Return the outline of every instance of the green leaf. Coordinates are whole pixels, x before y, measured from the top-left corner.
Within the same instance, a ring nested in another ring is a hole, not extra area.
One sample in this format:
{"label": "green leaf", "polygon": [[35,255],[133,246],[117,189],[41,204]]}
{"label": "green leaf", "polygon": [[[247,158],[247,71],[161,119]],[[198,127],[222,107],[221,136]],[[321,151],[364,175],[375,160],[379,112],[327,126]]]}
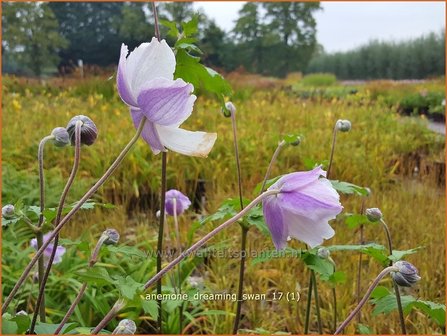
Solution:
{"label": "green leaf", "polygon": [[117,255],[121,254],[125,256],[130,257],[134,256],[143,259],[147,259],[148,255],[143,251],[136,247],[132,246],[126,246],[122,245],[122,246],[107,245],[107,249],[112,253]]}
{"label": "green leaf", "polygon": [[[38,322],[35,328],[35,332],[38,334],[47,334],[53,335],[58,327],[59,327],[59,324],[50,324],[46,323]],[[69,331],[74,329],[76,325],[76,323],[68,323],[61,329],[61,334],[66,333],[70,332]]]}
{"label": "green leaf", "polygon": [[363,334],[370,335],[374,334],[374,333],[368,326],[361,324],[359,324],[357,325],[359,334]]}
{"label": "green leaf", "polygon": [[359,227],[359,226],[363,224],[367,224],[371,223],[366,216],[367,215],[355,214],[346,214],[345,221],[345,222],[350,229],[355,229]]}
{"label": "green leaf", "polygon": [[166,20],[160,19],[159,22],[162,25],[168,28],[168,30],[167,35],[173,37],[173,38],[177,38],[180,34],[176,24],[177,23]]}
{"label": "green leaf", "polygon": [[110,276],[107,271],[107,270],[101,267],[93,267],[91,268],[85,269],[75,272],[76,275],[79,276],[80,280],[88,283],[89,284],[93,284],[101,286],[101,285],[112,284],[115,282]]}
{"label": "green leaf", "polygon": [[361,196],[367,196],[369,193],[367,189],[368,188],[358,186],[352,183],[335,180],[330,180],[331,183],[334,188],[335,189],[339,192],[345,194],[355,194]]}
{"label": "green leaf", "polygon": [[335,269],[333,264],[327,259],[325,259],[321,258],[314,254],[310,253],[305,253],[302,257],[303,260],[308,267],[321,275],[324,277],[328,278],[333,274]]}
{"label": "green leaf", "polygon": [[325,281],[327,281],[333,285],[334,286],[345,283],[347,278],[345,272],[340,271],[336,271],[328,277],[324,275],[321,275],[320,278]]}
{"label": "green leaf", "polygon": [[422,248],[423,247],[416,247],[416,248],[405,250],[393,250],[392,254],[389,257],[388,255],[388,259],[394,262],[401,260],[403,258],[408,255],[416,253],[418,250]]}
{"label": "green leaf", "polygon": [[198,32],[198,24],[199,20],[198,19],[198,15],[194,15],[190,21],[185,22],[181,24],[182,26],[184,36],[188,37],[196,35]]}
{"label": "green leaf", "polygon": [[9,320],[15,322],[17,326],[17,330],[16,333],[19,334],[25,334],[25,333],[29,328],[31,321],[30,316],[28,315],[17,315],[12,318]]}
{"label": "green leaf", "polygon": [[155,321],[158,319],[158,305],[156,301],[153,301],[142,299],[142,307],[145,313],[150,315]]}
{"label": "green leaf", "polygon": [[8,334],[10,335],[19,334],[18,332],[18,328],[17,323],[14,322],[6,319],[4,318],[2,318],[2,335],[6,335]]}
{"label": "green leaf", "polygon": [[177,62],[175,74],[175,78],[180,78],[187,82],[193,84],[196,90],[200,88],[210,93],[216,94],[223,106],[224,104],[224,97],[231,95],[232,92],[231,87],[227,81],[219,74],[215,71],[207,67],[200,63],[200,58],[192,56],[185,49],[178,49],[176,55],[176,62]]}
{"label": "green leaf", "polygon": [[[396,296],[391,293],[378,299],[373,299],[369,300],[374,304],[373,316],[383,313],[388,314],[393,311],[397,309],[397,305]],[[404,309],[404,313],[408,313],[411,308],[410,304],[416,301],[416,299],[409,295],[404,295],[406,296],[401,296],[401,300],[403,309]]]}
{"label": "green leaf", "polygon": [[417,300],[417,301],[412,303],[413,307],[420,309],[422,311],[436,322],[439,326],[443,327],[445,326],[446,312],[446,306],[443,304],[435,303],[430,301]]}
{"label": "green leaf", "polygon": [[122,295],[126,298],[130,300],[134,299],[134,297],[142,292],[144,284],[139,283],[135,281],[132,277],[128,276],[126,277],[118,277],[116,281],[116,284]]}
{"label": "green leaf", "polygon": [[389,289],[383,286],[377,286],[373,291],[371,294],[371,298],[375,299],[379,299],[384,297],[390,294],[390,293]]}
{"label": "green leaf", "polygon": [[387,252],[388,250],[382,245],[374,243],[359,245],[339,245],[325,246],[330,252],[341,251],[358,251],[363,253],[372,257],[385,266],[389,261]]}

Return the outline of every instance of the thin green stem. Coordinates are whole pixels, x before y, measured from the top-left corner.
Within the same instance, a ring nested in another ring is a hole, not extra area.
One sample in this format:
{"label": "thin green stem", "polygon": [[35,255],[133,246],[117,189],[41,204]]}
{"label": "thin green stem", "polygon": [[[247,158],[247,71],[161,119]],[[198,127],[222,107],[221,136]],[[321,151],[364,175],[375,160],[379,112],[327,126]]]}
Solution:
{"label": "thin green stem", "polygon": [[317,320],[318,330],[320,335],[323,334],[323,330],[321,317],[320,312],[319,298],[317,284],[315,273],[313,270],[311,272],[312,280],[314,284],[313,288],[314,290],[315,301],[316,311]]}
{"label": "thin green stem", "polygon": [[[358,262],[356,292],[356,302],[358,303],[361,299],[361,282],[363,257],[363,253],[360,252]],[[364,244],[364,226],[365,225],[361,224],[359,230],[359,244],[362,245]],[[363,197],[360,212],[363,215],[365,211],[365,207],[366,199],[364,198]],[[357,322],[360,323],[361,321],[361,312],[359,312],[357,316]]]}
{"label": "thin green stem", "polygon": [[248,233],[248,228],[241,224],[241,249],[240,264],[239,277],[238,286],[237,301],[236,314],[233,327],[233,334],[237,334],[238,332],[241,315],[242,306],[243,288],[244,276],[245,272],[246,250],[247,237]]}
{"label": "thin green stem", "polygon": [[139,138],[146,122],[146,118],[143,118],[134,136],[125,147],[108,169],[104,174],[84,195],[54,229],[48,239],[36,253],[32,259],[26,267],[2,306],[2,311],[5,312],[10,303],[36,263],[38,259],[63,227],[83,205],[108,179],[116,170]]}
{"label": "thin green stem", "polygon": [[[245,265],[246,257],[246,253],[247,235],[249,228],[242,224],[241,225],[241,247],[240,266],[238,282],[238,288],[235,319],[233,326],[233,334],[237,334],[239,327],[240,320],[243,301],[242,299],[244,283]],[[241,173],[241,167],[239,155],[238,142],[237,131],[236,116],[235,111],[231,111],[231,116],[233,136],[234,149],[236,162],[238,185],[239,196],[240,204],[240,208],[242,211],[244,207],[243,204],[242,182]]]}
{"label": "thin green stem", "polygon": [[[156,283],[168,272],[172,269],[179,263],[187,257],[193,254],[206,243],[216,235],[226,228],[232,224],[236,222],[248,213],[249,211],[266,197],[278,194],[281,191],[277,190],[268,190],[262,194],[257,197],[250,203],[241,211],[233,217],[217,227],[203,237],[165,266],[164,268],[145,283],[143,290],[146,290]],[[115,316],[110,311],[92,332],[92,334],[96,334]]]}
{"label": "thin green stem", "polygon": [[340,334],[343,330],[351,321],[361,309],[367,301],[370,296],[372,292],[377,286],[382,279],[391,272],[395,271],[399,271],[398,270],[397,268],[393,266],[389,266],[380,272],[380,273],[373,282],[370,286],[362,299],[358,304],[356,307],[342,323],[337,329],[334,334],[335,335]]}
{"label": "thin green stem", "polygon": [[[395,293],[398,311],[402,334],[406,335],[407,334],[404,315],[399,288],[393,279],[393,286]],[[393,248],[391,236],[389,228],[385,221],[382,219],[379,221],[381,222],[387,237],[388,245],[389,249],[389,253],[391,256],[393,252]],[[389,266],[391,266],[393,261],[389,261]]]}
{"label": "thin green stem", "polygon": [[305,317],[304,333],[306,336],[309,332],[310,313],[311,309],[312,293],[313,288],[312,273],[310,273],[309,279],[308,283],[309,283],[308,287],[307,296],[306,310]]}
{"label": "thin green stem", "polygon": [[[79,167],[81,150],[81,133],[82,121],[77,121],[75,128],[75,153],[74,160],[71,173],[67,181],[61,196],[60,199],[56,216],[55,225],[57,226],[61,219],[63,210],[68,193],[73,183],[77,173]],[[34,333],[34,329],[37,321],[37,312],[41,307],[45,311],[44,295],[45,291],[45,287],[48,280],[49,275],[56,253],[58,245],[58,241],[59,235],[56,235],[54,241],[53,248],[50,257],[47,261],[45,272],[43,276],[41,285],[39,288],[39,294],[36,302],[33,316],[29,331],[32,335]]]}
{"label": "thin green stem", "polygon": [[[165,209],[166,185],[166,179],[167,153],[162,151],[162,165],[161,172],[162,170],[161,183],[161,187],[160,218],[158,235],[157,250],[157,272],[160,272],[162,268],[162,257],[163,245],[164,231]],[[162,334],[162,299],[157,300],[158,306],[158,321],[159,333]],[[161,297],[162,289],[162,283],[161,278],[157,283],[157,297]]]}
{"label": "thin green stem", "polygon": [[[37,227],[40,229],[44,221],[44,217],[43,213],[45,208],[45,188],[44,165],[44,149],[45,145],[49,140],[54,139],[54,135],[50,135],[43,138],[39,144],[38,151],[38,164],[39,178],[40,200],[40,212]],[[42,287],[42,283],[44,282],[44,273],[45,269],[44,258],[45,257],[41,256],[38,261],[38,275],[39,291]],[[45,312],[45,308],[44,297],[42,297],[42,305],[40,306],[40,310],[35,310],[35,315],[39,312],[40,320],[44,323],[46,319]],[[43,244],[43,233],[39,230],[35,232],[38,250]]]}

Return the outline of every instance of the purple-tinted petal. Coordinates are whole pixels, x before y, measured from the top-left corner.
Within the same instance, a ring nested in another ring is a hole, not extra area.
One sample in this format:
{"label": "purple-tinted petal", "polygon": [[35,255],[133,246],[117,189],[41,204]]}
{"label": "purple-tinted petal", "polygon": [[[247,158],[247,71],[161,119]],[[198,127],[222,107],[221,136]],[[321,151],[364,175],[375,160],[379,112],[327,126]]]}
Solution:
{"label": "purple-tinted petal", "polygon": [[56,252],[53,262],[53,264],[56,264],[61,262],[62,260],[62,256],[65,254],[66,250],[63,246],[58,246]]}
{"label": "purple-tinted petal", "polygon": [[207,157],[213,146],[217,138],[217,133],[209,133],[197,131],[194,132],[175,127],[169,127],[158,125],[156,125],[160,140],[165,147],[173,151],[184,155],[200,157]]}
{"label": "purple-tinted petal", "polygon": [[176,212],[175,210],[176,215],[180,215],[181,214],[187,209],[188,209],[191,204],[191,202],[188,197],[183,194],[179,191],[174,189],[172,189],[166,192],[165,209],[167,214],[173,216],[174,216],[174,204],[176,205],[175,208]]}
{"label": "purple-tinted petal", "polygon": [[37,240],[38,239],[34,238],[32,240],[31,238],[30,245],[31,247],[37,250]]}
{"label": "purple-tinted petal", "polygon": [[152,122],[159,125],[170,126],[178,126],[189,117],[192,112],[194,103],[196,96],[190,94],[193,90],[193,86],[180,79],[174,81],[162,78],[158,78],[149,82],[147,86],[140,92],[137,98],[138,105],[144,115]]}
{"label": "purple-tinted petal", "polygon": [[282,211],[277,201],[276,196],[268,196],[263,202],[263,211],[265,220],[268,227],[272,236],[273,243],[278,251],[285,248],[287,244],[288,231],[283,215]]}
{"label": "purple-tinted petal", "polygon": [[326,172],[319,166],[310,171],[301,172],[297,172],[285,175],[273,184],[269,189],[280,189],[285,192],[297,189],[302,187],[317,180],[321,176],[326,176]]}
{"label": "purple-tinted petal", "polygon": [[[157,154],[166,150],[160,140],[158,132],[153,123],[146,119],[145,125],[142,132],[142,137],[150,146],[154,154]],[[135,128],[139,128],[138,127],[143,117],[143,115],[139,109],[131,109],[131,115]]]}
{"label": "purple-tinted petal", "polygon": [[174,53],[165,40],[159,41],[155,38],[153,38],[150,43],[143,43],[131,52],[126,61],[127,68],[126,74],[130,89],[134,97],[138,96],[144,86],[150,81],[159,77],[172,80],[176,65],[175,57]]}
{"label": "purple-tinted petal", "polygon": [[290,236],[303,242],[310,246],[312,248],[316,246],[321,245],[325,239],[332,238],[335,233],[331,226],[328,223],[329,220],[336,217],[328,215],[328,216],[319,218],[316,220],[312,218],[299,215],[298,214],[285,210],[283,212],[284,220],[287,224],[288,228],[288,232]]}
{"label": "purple-tinted petal", "polygon": [[119,94],[121,98],[127,105],[136,107],[137,103],[135,98],[131,91],[130,85],[128,79],[129,74],[127,72],[127,64],[126,60],[128,52],[128,49],[126,45],[122,44],[120,58],[118,67],[117,72],[117,87]]}

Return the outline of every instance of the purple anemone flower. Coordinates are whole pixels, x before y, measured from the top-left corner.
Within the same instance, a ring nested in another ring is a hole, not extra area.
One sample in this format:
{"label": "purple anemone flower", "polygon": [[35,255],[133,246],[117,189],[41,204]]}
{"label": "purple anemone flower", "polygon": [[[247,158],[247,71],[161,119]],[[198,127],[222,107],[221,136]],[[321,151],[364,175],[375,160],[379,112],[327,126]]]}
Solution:
{"label": "purple anemone flower", "polygon": [[143,43],[128,55],[128,47],[122,44],[117,74],[117,86],[120,97],[130,108],[131,116],[136,129],[143,117],[147,118],[142,134],[143,139],[149,144],[153,152],[157,154],[168,149],[184,155],[206,157],[212,148],[217,137],[216,133],[196,132],[188,131],[178,127],[191,115],[196,96],[191,94],[194,89],[193,85],[185,82],[181,79],[173,80],[176,64],[175,56],[172,50],[167,44],[165,40],[159,41],[154,37],[150,43]]}
{"label": "purple anemone flower", "polygon": [[[54,264],[60,263],[62,260],[62,256],[65,254],[66,250],[63,246],[58,245],[56,251],[53,263]],[[43,254],[44,255],[45,263],[47,263],[47,262],[51,256],[53,249],[53,245],[51,242],[46,248]],[[32,238],[34,239],[31,239],[30,244],[35,250],[38,250],[37,242],[36,238]],[[48,239],[52,233],[53,232],[49,232],[43,236],[43,242],[45,243]]]}
{"label": "purple anemone flower", "polygon": [[[176,215],[180,215],[187,209],[188,209],[191,204],[191,202],[188,197],[179,191],[174,189],[170,190],[166,192],[165,206],[165,210],[168,215],[174,216],[174,202],[176,205],[175,209],[176,211]],[[175,203],[174,201],[175,198]]]}
{"label": "purple anemone flower", "polygon": [[288,236],[295,238],[307,244],[312,248],[321,244],[323,240],[331,238],[335,233],[328,221],[335,218],[343,209],[339,201],[339,196],[328,180],[319,176],[326,176],[326,173],[320,166],[310,171],[292,173],[283,176],[270,187],[269,190],[279,190],[278,194],[266,197],[263,201],[263,211],[265,219],[271,233],[275,247],[279,250],[286,247]]}

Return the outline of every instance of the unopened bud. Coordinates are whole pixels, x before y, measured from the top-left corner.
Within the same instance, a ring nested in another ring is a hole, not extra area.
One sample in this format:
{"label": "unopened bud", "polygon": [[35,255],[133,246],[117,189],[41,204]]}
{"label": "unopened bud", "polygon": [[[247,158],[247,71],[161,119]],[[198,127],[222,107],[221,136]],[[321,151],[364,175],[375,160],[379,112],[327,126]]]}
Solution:
{"label": "unopened bud", "polygon": [[225,117],[230,117],[231,115],[236,113],[236,108],[234,104],[230,101],[226,103],[225,104],[225,108],[223,112]]}
{"label": "unopened bud", "polygon": [[399,270],[396,272],[391,272],[391,275],[394,281],[400,286],[406,287],[410,287],[420,280],[422,278],[418,275],[418,271],[416,267],[410,263],[405,261],[398,261],[392,265]]}
{"label": "unopened bud", "polygon": [[118,325],[112,333],[113,334],[135,334],[137,328],[135,322],[129,319],[124,319],[120,321]]}
{"label": "unopened bud", "polygon": [[322,247],[318,249],[317,253],[318,257],[325,259],[328,259],[330,256],[330,251],[326,248]]}
{"label": "unopened bud", "polygon": [[337,130],[341,131],[342,132],[347,132],[351,130],[351,122],[348,120],[339,120],[336,122],[336,126]]}
{"label": "unopened bud", "polygon": [[78,121],[82,121],[81,130],[81,143],[88,146],[92,145],[95,141],[97,137],[98,133],[98,129],[94,123],[89,117],[83,115],[79,115],[72,118],[69,122],[66,128],[69,134],[71,143],[73,145],[75,145],[75,134],[76,124]]}
{"label": "unopened bud", "polygon": [[14,205],[10,204],[6,204],[2,209],[2,216],[5,218],[9,218],[13,217],[15,213],[15,209]]}
{"label": "unopened bud", "polygon": [[57,127],[50,133],[54,136],[54,140],[53,141],[55,146],[58,147],[62,147],[66,146],[70,144],[70,136],[66,129],[63,127]]}
{"label": "unopened bud", "polygon": [[117,230],[113,229],[108,229],[103,232],[103,235],[108,238],[104,241],[105,246],[106,245],[114,245],[118,243],[120,236],[120,235]]}
{"label": "unopened bud", "polygon": [[374,222],[380,221],[381,220],[383,216],[382,213],[379,208],[367,208],[365,212],[367,217],[369,221]]}

